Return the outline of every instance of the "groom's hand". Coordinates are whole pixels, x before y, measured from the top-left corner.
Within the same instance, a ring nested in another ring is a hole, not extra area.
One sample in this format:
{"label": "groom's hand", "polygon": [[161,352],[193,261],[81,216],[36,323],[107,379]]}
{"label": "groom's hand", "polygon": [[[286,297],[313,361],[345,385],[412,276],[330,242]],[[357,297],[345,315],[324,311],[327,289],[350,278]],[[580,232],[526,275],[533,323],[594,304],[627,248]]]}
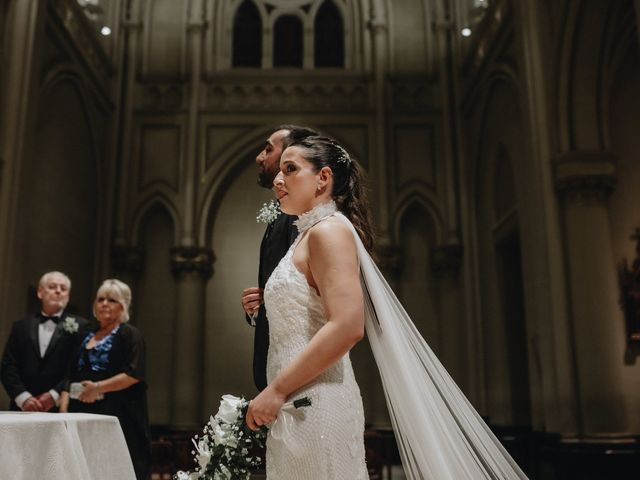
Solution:
{"label": "groom's hand", "polygon": [[256,287],[252,287],[243,290],[241,298],[243,308],[246,313],[250,316],[254,314],[259,308],[263,301],[263,289]]}

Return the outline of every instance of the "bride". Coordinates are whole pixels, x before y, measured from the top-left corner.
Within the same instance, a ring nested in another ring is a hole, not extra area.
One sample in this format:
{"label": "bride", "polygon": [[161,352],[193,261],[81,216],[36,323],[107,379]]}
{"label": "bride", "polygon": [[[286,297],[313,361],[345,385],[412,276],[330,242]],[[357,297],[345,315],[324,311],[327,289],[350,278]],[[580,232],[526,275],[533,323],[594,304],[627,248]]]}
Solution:
{"label": "bride", "polygon": [[[362,401],[349,358],[349,350],[363,337],[365,329],[380,372],[393,425],[408,478],[441,480],[526,479],[525,475],[504,449],[444,369],[417,330],[369,256],[373,241],[360,167],[341,146],[329,138],[313,137],[291,144],[282,154],[279,173],[274,181],[274,188],[283,212],[299,216],[297,223],[299,235],[270,277],[263,294],[270,323],[270,345],[267,364],[268,386],[251,401],[245,420],[250,428],[273,424],[267,440],[267,477],[276,480],[355,480],[368,478],[364,455],[364,418]],[[289,412],[286,401],[309,396],[313,406]]]}

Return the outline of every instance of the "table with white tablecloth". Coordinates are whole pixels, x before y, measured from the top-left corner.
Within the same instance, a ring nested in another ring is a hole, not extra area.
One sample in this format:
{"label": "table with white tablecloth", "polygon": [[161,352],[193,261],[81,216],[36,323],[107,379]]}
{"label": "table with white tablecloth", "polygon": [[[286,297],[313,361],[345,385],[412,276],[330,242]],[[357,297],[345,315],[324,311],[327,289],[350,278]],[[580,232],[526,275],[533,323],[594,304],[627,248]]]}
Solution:
{"label": "table with white tablecloth", "polygon": [[0,412],[0,479],[23,480],[45,479],[50,480],[135,480],[134,470],[118,419],[112,416],[76,413]]}

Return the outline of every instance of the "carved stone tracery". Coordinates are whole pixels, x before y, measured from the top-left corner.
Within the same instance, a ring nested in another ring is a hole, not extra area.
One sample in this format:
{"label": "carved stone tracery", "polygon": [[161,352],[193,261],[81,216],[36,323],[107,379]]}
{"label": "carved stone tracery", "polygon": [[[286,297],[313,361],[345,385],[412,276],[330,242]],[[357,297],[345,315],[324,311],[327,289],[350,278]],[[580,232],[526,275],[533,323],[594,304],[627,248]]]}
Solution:
{"label": "carved stone tracery", "polygon": [[270,84],[263,82],[241,83],[237,81],[226,83],[214,83],[207,86],[206,93],[206,108],[215,111],[266,111],[270,112],[274,110],[299,111],[344,111],[348,109],[352,111],[367,111],[369,107],[369,86],[363,82],[323,82],[291,83],[279,82]]}
{"label": "carved stone tracery", "polygon": [[556,189],[565,202],[574,202],[583,205],[603,205],[613,191],[616,185],[614,156],[606,152],[570,152],[556,158]]}
{"label": "carved stone tracery", "polygon": [[211,249],[204,247],[195,247],[197,246],[187,247],[182,246],[178,247],[173,247],[170,252],[171,260],[171,269],[174,276],[179,277],[185,275],[199,275],[205,279],[210,278],[213,273],[213,265],[215,261],[215,255]]}

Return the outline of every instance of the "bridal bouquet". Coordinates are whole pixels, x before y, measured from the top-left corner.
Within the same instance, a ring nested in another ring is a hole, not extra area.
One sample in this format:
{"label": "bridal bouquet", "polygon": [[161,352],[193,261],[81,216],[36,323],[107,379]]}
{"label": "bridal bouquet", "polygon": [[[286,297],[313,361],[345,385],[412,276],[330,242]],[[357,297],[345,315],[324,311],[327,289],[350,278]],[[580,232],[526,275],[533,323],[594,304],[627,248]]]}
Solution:
{"label": "bridal bouquet", "polygon": [[[195,448],[193,452],[195,461],[200,466],[192,472],[178,471],[173,480],[246,480],[250,478],[251,470],[261,464],[261,457],[249,455],[255,447],[263,447],[267,433],[267,428],[263,427],[256,431],[249,429],[245,422],[245,418],[249,403],[245,398],[239,398],[232,395],[223,395],[219,409],[215,416],[211,416],[209,422],[204,426],[202,435],[194,437],[192,441]],[[290,403],[295,408],[312,405],[309,398],[305,397]]]}

